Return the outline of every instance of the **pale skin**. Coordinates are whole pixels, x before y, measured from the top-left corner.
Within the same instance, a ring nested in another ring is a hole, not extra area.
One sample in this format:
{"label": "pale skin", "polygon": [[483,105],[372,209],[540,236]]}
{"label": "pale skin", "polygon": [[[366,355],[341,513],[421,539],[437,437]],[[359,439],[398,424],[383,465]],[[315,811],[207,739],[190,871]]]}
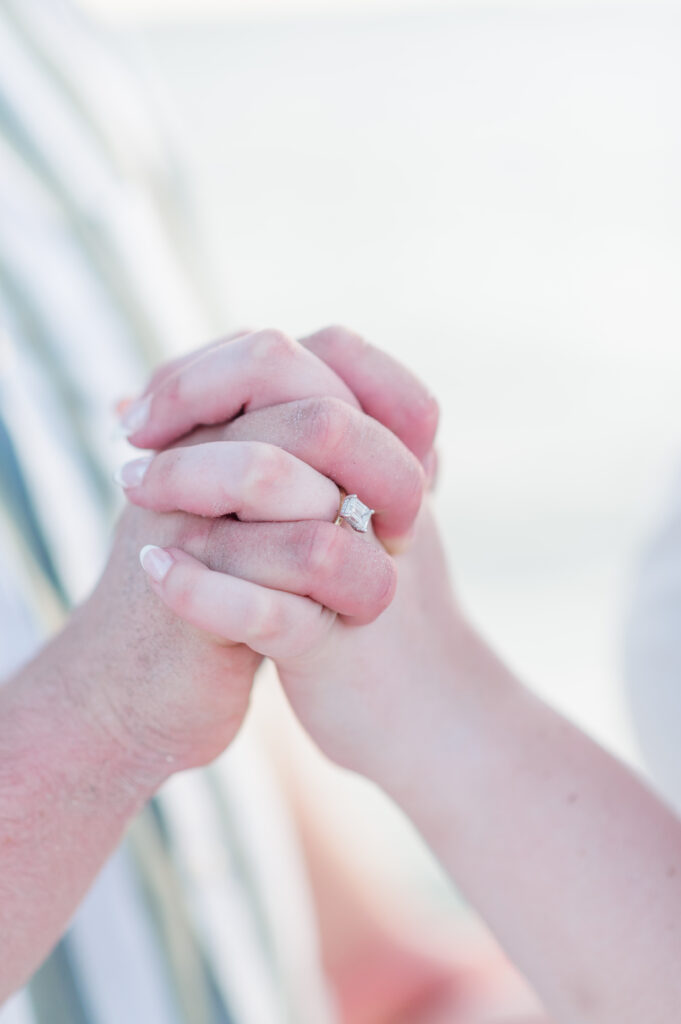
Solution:
{"label": "pale skin", "polygon": [[[301,632],[296,631],[295,619],[272,618],[277,624],[267,639],[267,652],[276,659],[280,680],[301,722],[328,756],[376,781],[403,807],[540,995],[554,1020],[566,1024],[620,1024],[675,1020],[681,1001],[681,823],[624,767],[529,693],[498,660],[463,615],[454,598],[433,519],[426,504],[417,517],[412,543],[397,557],[398,581],[394,598],[379,617],[357,629],[340,614],[331,626],[310,630],[309,605],[300,606]],[[196,426],[234,415],[247,393],[231,372],[221,379],[218,357],[209,352],[187,369],[176,368],[171,397],[152,388],[146,421],[131,439],[142,446],[166,445]],[[235,581],[175,547],[154,553],[147,566],[152,587],[170,611],[227,642],[244,640],[233,618]],[[326,423],[325,439],[331,438],[336,459],[312,459],[293,431],[280,442],[340,484],[355,437],[347,423],[337,432]],[[369,475],[356,490],[377,509],[376,532],[395,549],[406,526]],[[168,509],[152,466],[141,484],[128,490],[132,501]],[[237,440],[250,415],[204,434],[214,441]],[[181,508],[195,473],[187,468],[184,484],[174,479],[168,492]],[[345,343],[356,348],[352,367],[371,364],[368,348],[349,336]],[[258,438],[269,442],[269,413],[252,415]],[[191,374],[190,399],[181,411],[184,373]],[[314,600],[309,580],[300,580],[294,591]],[[343,346],[337,335],[321,344]],[[202,405],[201,387],[214,404]]]}
{"label": "pale skin", "polygon": [[[255,520],[272,497],[255,451],[242,449],[244,473],[230,452],[230,493],[213,491],[215,448],[159,456],[127,491],[132,503],[149,506],[125,516],[105,579],[60,637],[0,693],[3,728],[0,749],[2,843],[0,847],[0,936],[4,934],[0,996],[19,986],[50,946],[132,814],[171,771],[210,760],[231,740],[245,713],[252,676],[262,653],[274,657],[291,703],[310,734],[332,758],[375,779],[403,806],[538,990],[556,1021],[614,1023],[672,1019],[679,1003],[680,825],[625,770],[533,698],[509,675],[467,623],[452,596],[433,520],[420,498],[433,461],[434,404],[402,370],[382,361],[355,336],[337,329],[311,338],[305,352],[279,335],[242,343],[242,370],[223,345],[166,370],[151,382],[146,420],[131,436],[141,447],[164,447],[205,423],[213,424],[191,438],[199,444],[273,446],[307,464],[310,473],[269,452],[284,476],[292,472],[318,516],[330,499],[329,478],[376,506],[376,536],[398,555],[392,560],[378,542],[316,519],[297,524],[211,519],[231,510]],[[259,401],[254,389],[258,352],[267,356],[268,384]],[[147,554],[148,584],[137,567],[136,552],[146,543],[161,549]],[[331,377],[306,360],[310,350],[324,360]],[[283,517],[301,513],[273,501]],[[178,631],[174,614],[189,624]]]}

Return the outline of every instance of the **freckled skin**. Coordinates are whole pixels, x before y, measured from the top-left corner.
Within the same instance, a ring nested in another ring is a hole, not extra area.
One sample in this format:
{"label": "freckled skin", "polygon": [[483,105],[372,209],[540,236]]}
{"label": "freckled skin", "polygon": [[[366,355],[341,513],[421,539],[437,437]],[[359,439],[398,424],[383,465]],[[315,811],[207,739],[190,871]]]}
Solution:
{"label": "freckled skin", "polygon": [[[109,565],[94,595],[73,615],[68,627],[30,665],[0,689],[0,954],[0,1002],[24,982],[49,949],[131,817],[172,771],[208,762],[225,748],[240,726],[248,705],[251,683],[261,657],[244,646],[223,645],[176,618],[157,600],[139,566],[138,551],[150,539],[165,543],[187,534],[185,517],[169,516],[162,520],[153,513],[130,508],[120,524]],[[192,523],[193,545],[202,550],[202,536]]]}
{"label": "freckled skin", "polygon": [[[220,547],[226,535],[217,520],[131,509],[123,516],[105,574],[92,597],[73,615],[67,627],[40,655],[0,691],[0,918],[0,1001],[23,982],[48,950],[136,810],[172,772],[212,760],[232,740],[247,710],[251,684],[262,655],[244,644],[209,634],[181,621],[161,603],[139,566],[138,554],[143,545],[177,546],[205,562],[244,573],[277,567],[276,549],[264,563],[265,544],[252,545],[253,564],[239,568]],[[292,341],[275,332],[265,339],[268,357],[282,359],[282,373],[254,375],[248,361],[242,364],[246,393],[218,415],[221,396],[214,397],[212,416],[230,415],[266,402],[265,390],[282,385],[279,402],[316,398],[344,402],[356,410],[360,404],[339,376]],[[357,561],[354,580],[343,574],[352,556],[339,561],[338,587],[321,571],[309,587],[324,584],[329,605],[336,599],[341,613],[362,621],[373,619],[390,599],[394,585],[389,557],[379,549]],[[171,416],[193,389],[171,378],[194,357],[158,372],[152,388],[162,388],[168,380],[166,411]],[[412,454],[385,432],[382,442],[397,455],[410,478],[421,479]],[[305,537],[301,537],[277,550],[305,552]],[[141,411],[151,411],[155,402],[148,396]],[[215,390],[214,374],[207,375],[208,384]],[[180,606],[191,595],[179,592]],[[197,409],[206,408],[199,394]]]}

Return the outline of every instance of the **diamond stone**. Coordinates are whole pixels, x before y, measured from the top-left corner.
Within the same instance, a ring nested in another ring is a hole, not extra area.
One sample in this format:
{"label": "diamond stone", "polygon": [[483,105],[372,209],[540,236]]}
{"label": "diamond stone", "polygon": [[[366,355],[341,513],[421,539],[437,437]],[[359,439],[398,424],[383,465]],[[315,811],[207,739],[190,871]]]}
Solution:
{"label": "diamond stone", "polygon": [[356,494],[346,496],[342,504],[340,512],[340,516],[352,526],[357,532],[367,532],[370,520],[374,510],[365,505]]}

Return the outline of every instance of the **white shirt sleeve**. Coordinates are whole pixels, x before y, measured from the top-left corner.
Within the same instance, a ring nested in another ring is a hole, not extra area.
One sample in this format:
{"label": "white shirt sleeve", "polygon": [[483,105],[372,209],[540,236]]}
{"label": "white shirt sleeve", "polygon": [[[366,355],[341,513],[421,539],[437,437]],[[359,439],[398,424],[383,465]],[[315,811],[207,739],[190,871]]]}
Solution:
{"label": "white shirt sleeve", "polygon": [[668,803],[681,813],[681,471],[674,485],[663,517],[643,555],[638,572],[626,631],[624,664],[627,695],[645,764],[653,784]]}

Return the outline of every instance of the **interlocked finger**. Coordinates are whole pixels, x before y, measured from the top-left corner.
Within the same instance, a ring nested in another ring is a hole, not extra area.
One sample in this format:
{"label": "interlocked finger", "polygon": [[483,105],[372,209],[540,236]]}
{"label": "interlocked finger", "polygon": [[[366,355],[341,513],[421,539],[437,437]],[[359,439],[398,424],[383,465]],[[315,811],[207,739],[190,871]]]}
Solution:
{"label": "interlocked finger", "polygon": [[232,514],[245,521],[289,521],[313,519],[333,520],[339,509],[340,491],[333,481],[280,447],[257,441],[206,442],[172,449],[128,463],[118,474],[118,481],[125,489],[129,500],[135,504],[161,512],[183,511],[202,516],[214,517]]}
{"label": "interlocked finger", "polygon": [[228,343],[209,348],[161,379],[157,387],[129,406],[122,425],[130,440],[136,447],[160,449],[182,438],[197,426],[228,422],[243,412],[307,397],[331,395],[356,407],[360,405],[346,384],[317,357],[280,331],[266,330],[238,338]]}

